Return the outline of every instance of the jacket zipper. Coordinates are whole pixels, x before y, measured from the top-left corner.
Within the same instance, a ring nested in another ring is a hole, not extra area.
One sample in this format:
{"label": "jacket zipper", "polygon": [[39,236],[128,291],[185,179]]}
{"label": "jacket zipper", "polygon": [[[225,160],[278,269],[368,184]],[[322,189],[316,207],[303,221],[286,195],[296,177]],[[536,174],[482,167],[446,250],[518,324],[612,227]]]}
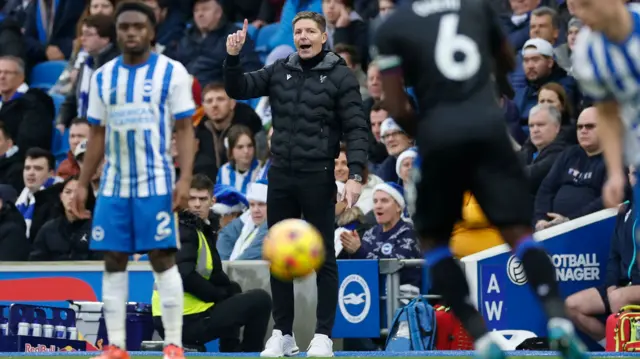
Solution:
{"label": "jacket zipper", "polygon": [[296,133],[296,121],[299,114],[299,105],[303,86],[305,79],[305,74],[302,70],[300,79],[296,79],[296,89],[297,93],[296,97],[294,118],[293,116],[292,121],[292,130],[289,137],[289,163],[290,171],[293,172],[293,166],[292,149],[293,137]]}

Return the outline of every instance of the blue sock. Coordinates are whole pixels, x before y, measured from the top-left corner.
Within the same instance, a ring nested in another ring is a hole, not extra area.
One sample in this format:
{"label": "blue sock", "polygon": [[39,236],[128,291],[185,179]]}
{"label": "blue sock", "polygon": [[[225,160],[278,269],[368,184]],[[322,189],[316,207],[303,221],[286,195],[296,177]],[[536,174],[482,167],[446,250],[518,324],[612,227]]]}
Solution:
{"label": "blue sock", "polygon": [[518,259],[522,260],[526,252],[531,249],[536,248],[540,248],[540,244],[533,239],[532,235],[528,235],[520,240],[513,249],[515,254]]}
{"label": "blue sock", "polygon": [[453,257],[452,253],[448,245],[440,246],[434,248],[430,250],[425,253],[424,258],[426,262],[426,266],[432,267],[442,260]]}

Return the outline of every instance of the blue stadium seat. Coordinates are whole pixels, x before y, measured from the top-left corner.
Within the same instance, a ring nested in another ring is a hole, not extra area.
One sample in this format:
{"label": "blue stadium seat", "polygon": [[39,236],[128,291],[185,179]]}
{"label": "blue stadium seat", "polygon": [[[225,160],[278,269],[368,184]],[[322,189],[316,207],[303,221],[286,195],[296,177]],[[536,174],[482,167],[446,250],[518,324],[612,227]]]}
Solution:
{"label": "blue stadium seat", "polygon": [[258,31],[257,36],[255,41],[256,43],[256,51],[263,53],[267,53],[272,50],[269,45],[270,40],[275,34],[278,30],[280,25],[279,23],[269,24],[264,26]]}
{"label": "blue stadium seat", "polygon": [[[258,28],[257,28],[251,24],[249,24],[247,34],[248,32],[249,37],[254,40],[257,38],[255,37],[258,31]],[[237,22],[234,24],[240,28],[244,27],[243,26],[243,22]]]}
{"label": "blue stadium seat", "polygon": [[29,84],[47,85],[51,87],[56,83],[61,73],[63,72],[67,65],[67,61],[49,61],[38,64],[34,67],[31,72],[29,80]]}
{"label": "blue stadium seat", "polygon": [[60,108],[65,99],[66,98],[62,95],[58,94],[50,94],[51,98],[52,97],[55,107],[55,115],[56,119],[59,113],[60,109]]}

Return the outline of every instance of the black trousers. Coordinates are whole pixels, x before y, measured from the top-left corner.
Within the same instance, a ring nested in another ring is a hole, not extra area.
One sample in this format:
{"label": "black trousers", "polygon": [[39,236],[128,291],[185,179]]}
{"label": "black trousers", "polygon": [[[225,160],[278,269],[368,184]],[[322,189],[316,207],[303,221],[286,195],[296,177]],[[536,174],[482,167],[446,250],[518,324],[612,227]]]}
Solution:
{"label": "black trousers", "polygon": [[[233,296],[215,305],[203,313],[185,316],[183,324],[183,344],[188,345],[203,345],[215,339],[220,339],[220,352],[259,352],[263,350],[271,308],[271,298],[265,290],[259,289],[254,289]],[[154,317],[154,324],[160,336],[164,338],[164,331],[160,317]],[[239,339],[241,327],[244,327],[242,344]]]}
{"label": "black trousers", "polygon": [[[330,336],[334,322],[337,304],[338,288],[338,275],[335,255],[334,238],[335,208],[337,190],[332,167],[320,172],[298,172],[271,166],[268,175],[269,181],[267,201],[268,211],[268,223],[269,227],[284,219],[303,217],[307,221],[318,229],[322,235],[325,244],[326,256],[324,264],[317,272],[317,315],[316,333]],[[275,324],[274,328],[280,330],[285,334],[291,334],[294,320],[294,296],[293,283],[280,281],[272,276],[270,281],[273,301],[273,316]]]}

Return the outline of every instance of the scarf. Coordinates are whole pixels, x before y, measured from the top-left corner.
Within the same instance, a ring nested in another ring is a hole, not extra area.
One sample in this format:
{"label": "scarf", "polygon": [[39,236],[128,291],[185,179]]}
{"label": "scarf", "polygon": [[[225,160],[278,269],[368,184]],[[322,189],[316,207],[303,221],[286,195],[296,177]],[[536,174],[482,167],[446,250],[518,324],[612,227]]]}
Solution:
{"label": "scarf", "polygon": [[[35,206],[35,198],[33,193],[26,187],[25,187],[16,201],[16,207],[23,216],[25,220],[26,226],[26,235],[28,239],[30,235],[30,229],[32,222]],[[48,188],[57,183],[63,182],[63,179],[59,177],[49,177],[41,187],[40,191]]]}
{"label": "scarf", "polygon": [[229,162],[219,168],[217,183],[220,184],[230,185],[242,193],[246,195],[249,183],[255,182],[259,169],[259,161],[255,158],[251,164],[249,169],[246,172],[242,173],[236,170],[234,166]]}
{"label": "scarf", "polygon": [[271,165],[271,159],[270,157],[260,169],[259,168],[259,173],[258,173],[256,182],[261,181],[268,181],[268,172]]}
{"label": "scarf", "polygon": [[77,104],[77,111],[78,117],[86,117],[87,113],[88,105],[90,82],[91,78],[94,71],[93,67],[94,63],[93,57],[89,56],[83,64],[82,75],[80,79],[79,88],[79,92]]}
{"label": "scarf", "polygon": [[259,226],[256,226],[250,216],[250,212],[246,212],[242,216],[241,220],[242,220],[244,224],[240,234],[234,245],[234,247],[230,256],[229,260],[233,261],[239,257],[251,244],[256,237],[259,231]]}
{"label": "scarf", "polygon": [[16,154],[19,151],[19,147],[15,145],[10,148],[2,155],[0,155],[0,159],[9,158]]}
{"label": "scarf", "polygon": [[36,22],[38,37],[39,41],[44,44],[49,42],[52,32],[55,17],[56,13],[60,0],[51,0],[52,3],[51,6],[47,6],[47,2],[44,0],[38,0],[36,4]]}
{"label": "scarf", "polygon": [[4,102],[9,102],[13,100],[17,99],[21,97],[29,90],[29,86],[25,83],[23,83],[17,88],[15,93],[13,94],[11,98],[10,98],[5,101],[0,95],[0,108],[1,108]]}

